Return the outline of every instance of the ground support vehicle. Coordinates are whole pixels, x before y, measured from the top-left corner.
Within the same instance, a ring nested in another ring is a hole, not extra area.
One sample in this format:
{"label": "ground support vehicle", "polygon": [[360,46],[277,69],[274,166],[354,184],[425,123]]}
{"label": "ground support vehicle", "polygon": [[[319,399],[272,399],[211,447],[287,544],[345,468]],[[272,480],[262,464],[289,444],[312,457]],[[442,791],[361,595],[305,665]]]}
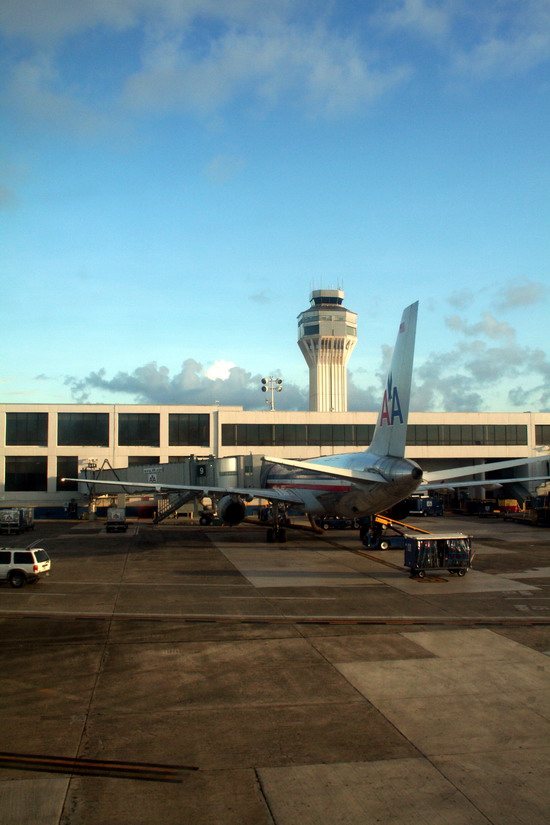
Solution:
{"label": "ground support vehicle", "polygon": [[353,519],[334,516],[334,517],[327,516],[325,517],[317,517],[315,520],[316,525],[324,530],[335,529],[356,529],[359,525],[357,520]]}
{"label": "ground support vehicle", "polygon": [[125,508],[118,508],[112,507],[108,509],[107,515],[106,530],[108,532],[125,532],[128,528],[128,524],[126,520],[126,513]]}
{"label": "ground support vehicle", "polygon": [[409,516],[443,516],[444,512],[443,502],[440,498],[424,495],[412,495],[407,501],[409,508]]}
{"label": "ground support vehicle", "polygon": [[501,514],[497,502],[493,499],[465,499],[458,502],[457,506],[453,507],[453,512],[463,515],[476,515],[482,517],[488,517],[493,516],[497,517]]}
{"label": "ground support vehicle", "polygon": [[535,526],[546,527],[550,526],[550,495],[544,494],[527,500],[525,504],[525,509],[517,512],[504,512],[502,517],[506,520],[530,524]]}
{"label": "ground support vehicle", "polygon": [[381,515],[376,516],[364,519],[360,525],[360,537],[364,546],[372,550],[388,550],[392,548],[404,546],[404,538],[407,533],[418,533],[424,535],[430,535],[429,532],[418,527],[391,519]]}
{"label": "ground support vehicle", "polygon": [[471,542],[471,536],[460,534],[431,534],[423,536],[415,535],[405,535],[404,565],[409,568],[412,576],[424,578],[427,570],[438,571],[446,569],[449,573],[464,576],[471,565],[473,557]]}
{"label": "ground support vehicle", "polygon": [[203,509],[199,515],[199,524],[202,526],[219,526],[224,523],[215,510],[207,509]]}
{"label": "ground support vehicle", "polygon": [[0,580],[7,581],[15,588],[19,588],[28,582],[36,582],[41,576],[49,575],[51,563],[48,553],[42,548],[34,547],[32,548],[0,548]]}
{"label": "ground support vehicle", "polygon": [[500,516],[501,512],[496,501],[489,499],[483,499],[479,500],[477,514],[480,518],[485,517],[489,517],[493,516],[496,517]]}
{"label": "ground support vehicle", "polygon": [[24,532],[28,530],[34,529],[34,515],[33,508],[25,507],[0,508],[0,533],[7,534]]}

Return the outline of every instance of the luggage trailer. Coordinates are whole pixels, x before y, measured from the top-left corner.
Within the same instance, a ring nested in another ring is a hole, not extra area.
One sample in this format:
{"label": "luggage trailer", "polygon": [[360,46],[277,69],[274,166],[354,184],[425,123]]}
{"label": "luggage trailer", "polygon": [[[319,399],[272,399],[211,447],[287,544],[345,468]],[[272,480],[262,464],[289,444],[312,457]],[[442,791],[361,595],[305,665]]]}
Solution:
{"label": "luggage trailer", "polygon": [[471,566],[473,558],[472,545],[472,537],[461,533],[449,534],[442,533],[425,535],[411,534],[404,535],[404,566],[410,569],[411,577],[425,578],[426,571],[440,571],[445,569],[451,574],[463,577]]}

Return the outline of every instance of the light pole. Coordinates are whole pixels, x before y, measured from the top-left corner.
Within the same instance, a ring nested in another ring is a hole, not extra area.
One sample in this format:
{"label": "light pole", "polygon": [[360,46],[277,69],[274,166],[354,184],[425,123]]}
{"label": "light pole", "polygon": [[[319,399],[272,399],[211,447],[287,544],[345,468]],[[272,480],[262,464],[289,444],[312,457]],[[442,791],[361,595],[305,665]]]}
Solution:
{"label": "light pole", "polygon": [[271,376],[268,378],[262,378],[261,382],[262,384],[262,392],[266,392],[269,390],[271,393],[271,399],[266,399],[265,403],[269,406],[269,408],[272,412],[275,408],[274,401],[274,392],[280,392],[283,390],[281,378],[275,378]]}

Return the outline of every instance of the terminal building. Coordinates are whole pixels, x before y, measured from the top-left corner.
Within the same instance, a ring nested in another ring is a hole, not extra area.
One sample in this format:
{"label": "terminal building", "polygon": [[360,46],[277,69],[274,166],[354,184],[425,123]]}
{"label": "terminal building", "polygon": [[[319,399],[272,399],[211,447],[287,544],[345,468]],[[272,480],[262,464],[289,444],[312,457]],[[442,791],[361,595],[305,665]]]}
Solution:
{"label": "terminal building", "polygon": [[[311,308],[298,316],[298,342],[310,369],[310,411],[245,410],[238,406],[91,404],[0,404],[0,505],[68,506],[66,502],[84,497],[82,486],[62,479],[77,476],[84,470],[117,470],[117,477],[135,481],[164,481],[168,483],[196,484],[201,474],[218,486],[256,485],[262,455],[301,459],[364,450],[370,442],[378,413],[347,411],[345,367],[356,341],[356,315],[343,307],[342,290],[319,290],[312,292]],[[549,473],[550,413],[464,413],[412,412],[409,416],[407,455],[427,470],[539,455],[542,463],[514,470],[513,476],[534,478],[515,491],[508,488],[510,498],[535,493],[542,486],[533,476]],[[499,473],[491,472],[486,481],[497,480]]]}

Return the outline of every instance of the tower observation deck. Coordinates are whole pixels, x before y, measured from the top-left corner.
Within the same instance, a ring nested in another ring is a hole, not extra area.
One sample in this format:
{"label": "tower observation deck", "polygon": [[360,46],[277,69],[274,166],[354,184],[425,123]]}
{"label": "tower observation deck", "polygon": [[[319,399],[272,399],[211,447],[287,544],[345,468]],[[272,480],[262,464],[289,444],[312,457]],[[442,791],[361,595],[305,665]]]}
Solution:
{"label": "tower observation deck", "polygon": [[310,301],[310,308],[298,315],[298,343],[309,368],[309,411],[334,411],[343,412],[347,411],[347,363],[357,341],[357,314],[346,309],[343,305],[344,292],[339,289],[312,290]]}

